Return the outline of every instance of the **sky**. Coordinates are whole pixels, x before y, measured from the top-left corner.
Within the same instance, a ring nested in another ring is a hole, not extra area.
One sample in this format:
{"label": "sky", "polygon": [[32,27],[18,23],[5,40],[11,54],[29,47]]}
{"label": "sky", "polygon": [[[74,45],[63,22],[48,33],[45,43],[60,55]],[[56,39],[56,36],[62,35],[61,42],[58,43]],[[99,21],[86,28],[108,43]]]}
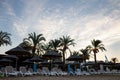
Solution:
{"label": "sky", "polygon": [[[28,37],[29,32],[30,33],[35,32],[38,34],[43,34],[47,41],[46,42],[50,41],[52,39],[58,38],[63,36],[64,35],[70,35],[71,39],[75,39],[76,46],[71,48],[72,51],[77,50],[77,51],[84,48],[88,45],[91,45],[91,40],[96,39],[97,39],[101,40],[107,50],[108,51],[103,52],[99,52],[97,55],[97,59],[100,60],[105,60],[105,54],[107,57],[109,61],[112,57],[115,57],[119,59],[120,62],[120,0],[0,0],[0,30],[7,32],[11,34],[12,45],[10,46],[1,46],[0,49],[0,53],[3,54],[8,50],[13,48],[20,44],[24,38]],[[94,60],[92,54],[90,60]]]}

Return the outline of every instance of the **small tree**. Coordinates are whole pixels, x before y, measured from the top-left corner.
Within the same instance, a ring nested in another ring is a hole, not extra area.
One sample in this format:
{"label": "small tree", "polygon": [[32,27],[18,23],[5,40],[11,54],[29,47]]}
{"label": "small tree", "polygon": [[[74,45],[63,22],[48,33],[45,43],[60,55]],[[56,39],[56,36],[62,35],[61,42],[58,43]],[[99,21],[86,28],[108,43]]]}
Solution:
{"label": "small tree", "polygon": [[107,50],[103,47],[105,46],[103,45],[101,40],[96,40],[94,39],[91,41],[92,45],[87,46],[87,49],[93,52],[94,53],[94,57],[95,65],[97,63],[96,56],[96,55],[99,51],[99,50],[103,51]]}
{"label": "small tree", "polygon": [[86,65],[86,60],[89,60],[90,56],[90,53],[88,49],[83,49],[79,50],[82,52],[83,59]]}
{"label": "small tree", "polygon": [[119,61],[118,60],[115,56],[114,58],[111,58],[111,63],[112,61],[115,65],[115,63]]}

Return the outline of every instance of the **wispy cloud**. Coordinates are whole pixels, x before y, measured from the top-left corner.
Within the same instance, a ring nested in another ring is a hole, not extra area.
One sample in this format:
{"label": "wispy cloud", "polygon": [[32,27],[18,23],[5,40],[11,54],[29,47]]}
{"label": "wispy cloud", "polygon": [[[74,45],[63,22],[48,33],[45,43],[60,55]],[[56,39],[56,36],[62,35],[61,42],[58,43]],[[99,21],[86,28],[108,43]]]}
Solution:
{"label": "wispy cloud", "polygon": [[11,5],[7,2],[3,1],[2,3],[1,1],[2,7],[4,7],[6,9],[6,13],[11,16],[16,16],[16,14],[15,14],[13,9]]}
{"label": "wispy cloud", "polygon": [[[13,16],[12,22],[13,28],[14,31],[19,35],[21,39],[28,36],[26,35],[31,32],[42,33],[47,39],[48,42],[51,39],[57,38],[62,36],[63,35],[69,35],[73,38],[74,38],[77,44],[75,48],[72,50],[78,50],[85,47],[90,44],[92,44],[89,42],[93,39],[98,39],[102,40],[105,45],[109,48],[112,49],[108,46],[115,46],[116,42],[119,42],[120,40],[120,16],[120,1],[118,0],[107,0],[105,1],[106,3],[103,1],[99,2],[99,0],[91,0],[93,1],[85,0],[81,1],[77,0],[78,1],[73,1],[74,3],[70,2],[66,3],[58,2],[60,1],[47,0],[43,1],[39,0],[29,0],[31,1],[25,0],[20,0],[23,4],[24,5],[21,11],[21,12],[20,16],[17,16],[14,11],[13,6],[8,3],[3,3],[7,10],[6,11],[9,15]],[[97,5],[96,3],[101,3]],[[119,51],[120,53],[119,49],[117,52]]]}
{"label": "wispy cloud", "polygon": [[[95,14],[88,14],[84,16],[79,16],[79,14],[78,13],[80,13],[83,9],[86,9],[85,6],[81,6],[80,8],[78,8],[77,11],[75,7],[71,7],[69,8],[65,12],[64,11],[62,11],[63,12],[63,14],[58,14],[61,13],[61,8],[64,8],[62,6],[58,6],[56,9],[55,6],[54,7],[53,6],[51,8],[45,7],[46,2],[45,3],[42,3],[40,4],[38,2],[35,1],[32,1],[28,3],[28,2],[25,3],[26,6],[25,6],[25,9],[24,9],[24,15],[26,15],[25,19],[26,18],[25,21],[22,22],[23,24],[26,24],[29,28],[26,28],[26,29],[29,29],[30,27],[32,27],[34,31],[34,30],[38,32],[40,32],[43,33],[48,39],[51,39],[58,36],[65,35],[65,34],[72,35],[73,38],[78,39],[76,41],[78,41],[79,42],[79,40],[84,42],[84,39],[86,41],[86,40],[90,41],[91,39],[93,39],[93,38],[103,39],[103,40],[106,40],[107,39],[107,41],[111,41],[111,43],[114,42],[113,40],[110,40],[113,39],[114,37],[109,37],[109,36],[113,35],[113,36],[119,33],[118,31],[120,30],[118,26],[119,24],[118,22],[119,22],[119,20],[114,19],[115,17],[114,14],[118,14],[120,11],[118,11],[115,9],[116,11],[114,11],[114,9],[113,9],[113,12],[110,13],[108,17],[107,15],[104,15],[106,12],[103,11],[102,9],[100,10],[101,11],[100,13],[99,12]],[[113,26],[116,27],[113,29]],[[44,13],[48,15],[44,15]],[[22,24],[18,24],[22,26]],[[23,29],[19,27],[20,29]],[[86,45],[86,44],[83,44],[83,45]],[[33,7],[33,5],[35,6]],[[83,9],[81,7],[83,7]],[[53,8],[52,10],[51,8]],[[79,11],[78,9],[80,9]],[[116,4],[116,3],[113,3]],[[42,16],[39,16],[42,15]],[[21,32],[20,33],[21,34]]]}

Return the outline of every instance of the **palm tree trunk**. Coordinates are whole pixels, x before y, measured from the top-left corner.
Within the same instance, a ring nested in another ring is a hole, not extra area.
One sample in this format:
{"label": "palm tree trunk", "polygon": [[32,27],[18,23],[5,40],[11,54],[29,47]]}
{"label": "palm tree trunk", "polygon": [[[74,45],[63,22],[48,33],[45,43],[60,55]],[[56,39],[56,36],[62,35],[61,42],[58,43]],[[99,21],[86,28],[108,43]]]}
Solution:
{"label": "palm tree trunk", "polygon": [[94,51],[94,55],[95,67],[96,72],[98,68],[97,63],[96,57],[96,53]]}
{"label": "palm tree trunk", "polygon": [[86,63],[86,59],[84,59],[85,69],[87,72]]}
{"label": "palm tree trunk", "polygon": [[86,64],[86,59],[84,59],[84,63]]}
{"label": "palm tree trunk", "polygon": [[35,53],[35,49],[36,51],[35,45],[32,50],[32,54],[34,57]]}
{"label": "palm tree trunk", "polygon": [[93,49],[94,57],[95,64],[97,64],[96,57],[97,49],[95,49],[97,48]]}
{"label": "palm tree trunk", "polygon": [[63,64],[65,64],[65,55],[66,47],[64,47],[62,53],[63,51]]}
{"label": "palm tree trunk", "polygon": [[65,51],[63,51],[63,62],[65,65]]}
{"label": "palm tree trunk", "polygon": [[63,51],[63,70],[65,70],[65,51]]}
{"label": "palm tree trunk", "polygon": [[95,64],[97,64],[96,57],[96,53],[94,53],[94,58]]}

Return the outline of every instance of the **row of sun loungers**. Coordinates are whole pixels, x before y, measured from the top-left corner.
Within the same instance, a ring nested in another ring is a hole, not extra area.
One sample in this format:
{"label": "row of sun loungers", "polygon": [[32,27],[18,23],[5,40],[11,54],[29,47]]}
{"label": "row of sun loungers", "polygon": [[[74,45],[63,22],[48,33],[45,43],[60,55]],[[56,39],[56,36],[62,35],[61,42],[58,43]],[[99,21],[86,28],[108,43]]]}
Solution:
{"label": "row of sun loungers", "polygon": [[22,66],[18,69],[20,70],[18,71],[14,68],[11,66],[6,66],[3,70],[2,68],[0,72],[5,74],[6,77],[11,76],[29,76],[36,75],[37,73],[37,75],[52,76],[58,76],[73,75],[84,75],[99,74],[118,74],[119,73],[120,75],[120,71],[116,70],[111,70],[113,71],[107,70],[108,71],[101,70],[103,71],[99,70],[97,72],[93,69],[88,71],[81,71],[80,69],[76,69],[76,71],[69,70],[71,71],[69,73],[65,72],[60,69],[59,69],[56,67],[51,70],[51,71],[46,67],[44,67],[41,69],[38,68],[36,72],[34,72],[32,68],[29,68],[27,71],[26,67]]}
{"label": "row of sun loungers", "polygon": [[59,76],[62,75],[60,76],[67,75],[67,72],[64,72],[60,69],[54,68],[50,71],[47,67],[43,67],[43,69],[42,70],[38,68],[36,72],[34,72],[32,68],[29,68],[27,71],[26,67],[22,66],[18,69],[20,70],[18,71],[11,66],[6,66],[5,68],[0,71],[6,75],[4,76],[29,76],[36,75],[36,74],[48,76],[48,75],[57,76],[55,75]]}

